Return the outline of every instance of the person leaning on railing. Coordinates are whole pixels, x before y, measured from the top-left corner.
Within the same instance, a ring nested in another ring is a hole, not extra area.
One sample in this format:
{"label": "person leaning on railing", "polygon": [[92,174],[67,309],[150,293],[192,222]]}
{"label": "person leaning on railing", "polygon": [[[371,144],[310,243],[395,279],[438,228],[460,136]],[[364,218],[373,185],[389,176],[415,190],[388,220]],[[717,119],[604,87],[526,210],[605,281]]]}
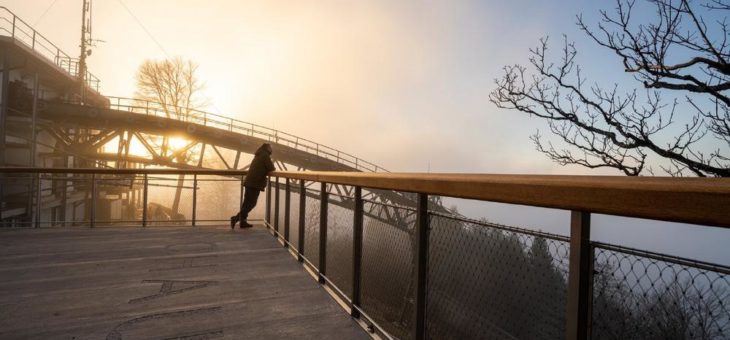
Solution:
{"label": "person leaning on railing", "polygon": [[240,212],[230,218],[231,229],[235,229],[235,224],[240,221],[240,228],[249,228],[254,226],[246,221],[249,213],[256,205],[260,192],[265,190],[268,173],[275,169],[274,165],[271,159],[272,149],[271,144],[265,143],[256,151],[254,158],[251,163],[249,170],[244,182],[245,191],[243,203],[240,208]]}

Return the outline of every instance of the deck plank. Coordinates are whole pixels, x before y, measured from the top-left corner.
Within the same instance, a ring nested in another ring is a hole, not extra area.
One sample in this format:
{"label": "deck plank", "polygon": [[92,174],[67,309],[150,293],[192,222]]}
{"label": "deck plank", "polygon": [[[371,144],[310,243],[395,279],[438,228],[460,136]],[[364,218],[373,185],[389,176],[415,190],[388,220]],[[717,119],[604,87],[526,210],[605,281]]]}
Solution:
{"label": "deck plank", "polygon": [[335,339],[370,339],[368,335],[262,227],[233,231],[224,227],[193,228],[189,227],[25,229],[0,230],[0,339],[43,339],[50,338],[81,339],[198,338],[203,339],[226,338],[232,339],[251,338],[261,339],[300,338]]}

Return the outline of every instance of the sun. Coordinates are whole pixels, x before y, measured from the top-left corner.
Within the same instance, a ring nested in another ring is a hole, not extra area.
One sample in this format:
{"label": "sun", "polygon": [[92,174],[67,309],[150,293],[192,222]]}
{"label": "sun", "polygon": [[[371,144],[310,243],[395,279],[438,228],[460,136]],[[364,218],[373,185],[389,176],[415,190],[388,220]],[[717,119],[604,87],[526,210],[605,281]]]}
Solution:
{"label": "sun", "polygon": [[[132,138],[129,142],[129,154],[134,156],[147,157],[151,155],[151,154],[145,145],[136,138]],[[169,150],[174,151],[182,149],[189,145],[190,141],[182,137],[176,136],[168,138],[167,142],[168,144]],[[119,137],[116,137],[103,146],[103,153],[112,153],[114,154],[118,152],[119,142]]]}
{"label": "sun", "polygon": [[177,150],[181,149],[185,147],[189,144],[189,141],[181,137],[170,137],[168,140],[169,145],[172,150]]}

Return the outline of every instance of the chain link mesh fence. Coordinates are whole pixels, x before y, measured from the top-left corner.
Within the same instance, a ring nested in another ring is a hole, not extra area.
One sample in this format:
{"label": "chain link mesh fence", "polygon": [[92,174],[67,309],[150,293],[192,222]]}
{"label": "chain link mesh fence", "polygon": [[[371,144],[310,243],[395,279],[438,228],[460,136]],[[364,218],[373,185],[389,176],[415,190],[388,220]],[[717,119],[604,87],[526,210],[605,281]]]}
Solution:
{"label": "chain link mesh fence", "polygon": [[[230,177],[207,175],[197,175],[196,214],[196,225],[213,225],[228,224],[230,217],[238,213],[240,206],[240,179]],[[263,199],[259,202],[263,204]]]}
{"label": "chain link mesh fence", "polygon": [[[305,205],[305,232],[304,255],[309,262],[317,268],[319,267],[319,249],[320,227],[320,191],[316,189],[306,188],[307,193]],[[318,183],[308,182],[314,187],[318,187]]]}
{"label": "chain link mesh fence", "polygon": [[[112,175],[98,176],[98,174],[95,178],[96,201],[90,202],[90,204],[94,204],[95,226],[141,225],[142,221],[142,214],[141,209],[142,203],[142,199],[140,194],[144,184],[144,179],[142,176],[130,175]],[[64,180],[60,179],[54,183],[54,187],[62,187]]]}
{"label": "chain link mesh fence", "polygon": [[30,194],[28,198],[29,205],[25,208],[26,214],[23,225],[30,227],[36,226],[43,227],[66,226],[90,226],[92,211],[92,175],[86,174],[41,174],[35,177],[29,182]]}
{"label": "chain link mesh fence", "polygon": [[439,214],[430,214],[430,236],[427,315],[427,331],[430,337],[436,339],[458,339],[473,338],[496,339],[565,339],[565,314],[569,242],[564,237]]}
{"label": "chain link mesh fence", "polygon": [[277,188],[278,187],[275,198],[279,199],[278,200],[278,209],[276,225],[279,232],[282,236],[284,234],[285,220],[286,215],[285,212],[285,206],[286,190],[285,183],[286,179],[280,177]]}
{"label": "chain link mesh fence", "polygon": [[296,180],[291,180],[290,185],[290,197],[289,230],[289,242],[291,247],[299,252],[298,244],[299,240],[299,224],[300,202],[300,181]]}
{"label": "chain link mesh fence", "polygon": [[157,175],[148,177],[147,221],[147,226],[189,225],[192,218],[192,210],[193,180],[192,176],[178,175]]}
{"label": "chain link mesh fence", "polygon": [[594,254],[592,339],[728,339],[730,335],[730,267],[714,265],[670,256],[605,244],[594,243]]}
{"label": "chain link mesh fence", "polygon": [[34,190],[34,181],[35,175],[29,174],[0,174],[0,193],[3,198],[0,202],[0,212],[2,212],[2,218],[0,226],[5,227],[26,227],[31,226],[30,213],[28,209],[32,199]]}
{"label": "chain link mesh fence", "polygon": [[415,271],[413,240],[415,224],[415,209],[408,207],[401,207],[370,201],[364,201],[362,272],[362,288],[361,296],[362,306],[369,316],[389,333],[401,339],[412,339],[412,327],[414,320],[414,279]]}
{"label": "chain link mesh fence", "polygon": [[[354,211],[354,197],[330,193],[329,197],[327,217],[327,271],[326,275],[330,281],[336,285],[348,298],[352,299],[352,295],[353,235]],[[332,191],[334,186],[330,186],[330,191]]]}

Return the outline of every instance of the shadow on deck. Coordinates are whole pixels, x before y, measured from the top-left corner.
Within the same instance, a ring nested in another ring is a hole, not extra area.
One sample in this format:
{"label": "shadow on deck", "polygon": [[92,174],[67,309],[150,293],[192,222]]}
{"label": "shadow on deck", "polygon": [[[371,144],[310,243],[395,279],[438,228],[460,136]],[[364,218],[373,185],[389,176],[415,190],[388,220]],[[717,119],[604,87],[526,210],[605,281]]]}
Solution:
{"label": "shadow on deck", "polygon": [[193,338],[198,339],[227,338],[235,339],[256,338],[370,339],[368,335],[317,283],[263,227],[232,231],[227,228],[156,227],[152,228],[41,229],[0,230],[0,338],[44,339],[48,338],[85,339]]}

